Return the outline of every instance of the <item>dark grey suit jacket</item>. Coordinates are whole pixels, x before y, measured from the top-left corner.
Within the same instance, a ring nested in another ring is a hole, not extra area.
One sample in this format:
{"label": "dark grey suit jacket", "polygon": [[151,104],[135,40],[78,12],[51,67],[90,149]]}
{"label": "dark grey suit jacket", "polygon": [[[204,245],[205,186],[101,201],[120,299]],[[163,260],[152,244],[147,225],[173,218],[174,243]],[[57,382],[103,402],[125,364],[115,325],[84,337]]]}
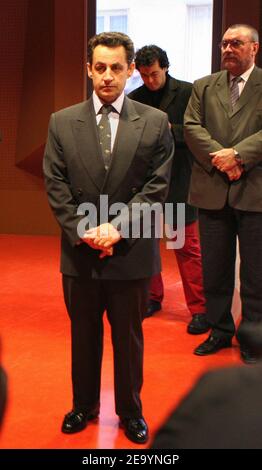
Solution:
{"label": "dark grey suit jacket", "polygon": [[[44,173],[49,202],[62,231],[62,244],[61,271],[68,275],[84,275],[88,277],[104,279],[139,279],[148,277],[160,271],[160,258],[157,240],[153,238],[122,239],[114,247],[114,255],[100,260],[98,251],[89,248],[86,244],[76,245],[78,241],[77,226],[84,216],[76,214],[79,204],[86,202],[92,203],[99,208],[99,195],[108,195],[108,205],[121,202],[127,205],[123,225],[128,223],[132,203],[164,203],[167,194],[173,154],[173,144],[166,114],[125,98],[120,118],[109,171],[105,171],[98,138],[95,113],[92,98],[87,101],[54,113],[51,117],[44,159]],[[114,224],[115,216],[111,214],[109,221]]]}
{"label": "dark grey suit jacket", "polygon": [[[192,94],[185,113],[184,127],[186,141],[196,160],[193,166],[190,189],[189,202],[197,207],[207,209],[221,209],[225,204],[228,197],[228,203],[231,207],[246,211],[262,211],[262,69],[255,67],[233,111],[231,110],[227,72],[222,71],[200,79],[194,83]],[[220,172],[212,166],[209,154],[222,148],[231,148],[236,148],[245,166],[245,171],[239,180],[231,183],[226,175]]]}

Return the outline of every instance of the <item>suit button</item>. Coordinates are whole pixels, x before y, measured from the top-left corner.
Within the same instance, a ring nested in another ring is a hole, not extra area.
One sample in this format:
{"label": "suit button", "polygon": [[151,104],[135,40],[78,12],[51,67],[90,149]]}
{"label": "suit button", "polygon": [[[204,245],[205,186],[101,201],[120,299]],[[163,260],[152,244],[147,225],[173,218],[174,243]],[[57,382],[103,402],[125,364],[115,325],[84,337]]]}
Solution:
{"label": "suit button", "polygon": [[77,190],[77,194],[80,196],[84,195],[83,194],[83,192],[81,188],[78,188]]}
{"label": "suit button", "polygon": [[135,187],[134,186],[131,190],[133,194],[136,194],[138,191],[139,190]]}

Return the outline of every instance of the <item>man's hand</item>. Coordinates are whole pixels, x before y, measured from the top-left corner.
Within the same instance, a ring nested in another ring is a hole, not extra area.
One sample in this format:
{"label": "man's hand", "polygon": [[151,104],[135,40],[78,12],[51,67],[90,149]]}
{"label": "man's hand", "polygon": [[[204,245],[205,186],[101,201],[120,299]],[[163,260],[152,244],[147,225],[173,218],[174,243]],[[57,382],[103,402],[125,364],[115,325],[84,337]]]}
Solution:
{"label": "man's hand", "polygon": [[113,254],[113,247],[109,248],[105,250],[102,250],[99,256],[100,259],[102,259],[106,257],[107,256],[112,256]]}
{"label": "man's hand", "polygon": [[111,256],[113,253],[113,245],[118,242],[121,238],[120,234],[111,223],[106,223],[96,227],[92,228],[86,231],[83,238],[84,242],[88,244],[91,248],[95,249],[99,249],[103,252],[100,254],[100,258],[107,256]]}
{"label": "man's hand", "polygon": [[239,163],[236,167],[231,170],[228,170],[226,173],[230,181],[237,180],[240,178],[243,172],[244,171],[242,166]]}
{"label": "man's hand", "polygon": [[93,240],[84,235],[83,240],[89,247],[93,249],[100,250],[101,252],[99,256],[100,259],[102,259],[107,256],[112,256],[113,254],[113,247],[106,248],[102,247],[99,247],[97,244],[93,243]]}
{"label": "man's hand", "polygon": [[112,256],[113,254],[113,247],[107,248],[100,247],[93,243],[93,242],[92,238],[89,238],[85,235],[84,234],[82,241],[86,243],[91,248],[98,250],[102,251],[101,252],[99,256],[100,260],[101,259],[107,256]]}
{"label": "man's hand", "polygon": [[213,152],[209,154],[212,159],[212,163],[216,168],[222,172],[227,172],[233,170],[233,168],[238,167],[239,165],[235,158],[235,153],[233,148],[225,148],[215,152]]}

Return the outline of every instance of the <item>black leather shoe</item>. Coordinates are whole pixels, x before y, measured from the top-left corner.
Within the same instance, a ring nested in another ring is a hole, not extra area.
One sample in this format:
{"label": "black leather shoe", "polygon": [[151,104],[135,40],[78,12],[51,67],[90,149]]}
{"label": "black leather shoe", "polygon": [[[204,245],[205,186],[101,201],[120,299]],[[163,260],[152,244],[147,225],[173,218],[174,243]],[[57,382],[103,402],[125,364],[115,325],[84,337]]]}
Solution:
{"label": "black leather shoe", "polygon": [[87,425],[90,420],[94,419],[98,416],[98,412],[91,413],[82,412],[78,412],[74,410],[72,410],[72,411],[65,415],[62,425],[61,432],[69,434],[79,432],[83,430]]}
{"label": "black leather shoe", "polygon": [[148,427],[144,419],[142,418],[120,418],[120,425],[124,430],[125,434],[127,438],[134,442],[139,444],[143,444],[147,442],[148,438]]}
{"label": "black leather shoe", "polygon": [[156,312],[160,310],[161,310],[162,307],[160,302],[158,301],[153,300],[149,300],[149,302],[147,310],[144,316],[144,318],[150,317]]}
{"label": "black leather shoe", "polygon": [[209,331],[210,327],[208,323],[206,318],[206,314],[194,314],[191,321],[190,322],[187,327],[187,332],[190,334],[196,335],[205,333]]}
{"label": "black leather shoe", "polygon": [[207,340],[202,343],[194,350],[194,354],[202,356],[216,353],[219,350],[224,348],[231,347],[232,343],[232,342],[231,338],[223,337],[218,337],[211,334],[210,335]]}
{"label": "black leather shoe", "polygon": [[248,348],[244,346],[240,345],[240,352],[241,358],[245,364],[256,364],[258,360],[258,357]]}

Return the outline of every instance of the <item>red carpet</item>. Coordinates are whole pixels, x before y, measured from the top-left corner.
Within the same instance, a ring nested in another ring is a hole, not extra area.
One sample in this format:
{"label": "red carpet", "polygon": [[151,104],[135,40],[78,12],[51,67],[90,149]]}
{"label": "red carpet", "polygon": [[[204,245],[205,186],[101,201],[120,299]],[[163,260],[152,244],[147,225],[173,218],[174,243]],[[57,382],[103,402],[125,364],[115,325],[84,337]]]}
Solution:
{"label": "red carpet", "polygon": [[[83,432],[69,436],[62,434],[60,428],[63,415],[71,409],[70,348],[69,321],[64,307],[59,270],[59,239],[55,237],[41,237],[2,235],[0,239],[0,252],[2,276],[0,303],[1,315],[0,326],[3,354],[3,363],[9,378],[9,399],[3,427],[0,436],[0,448],[58,449],[71,448],[91,449],[100,448],[144,448],[130,442],[118,427],[118,419],[114,412],[112,358],[109,326],[105,319],[105,344],[102,385],[102,407],[99,420],[89,425]],[[186,308],[174,254],[162,246],[165,292],[163,310],[144,322],[145,344],[145,362],[144,385],[142,395],[145,417],[149,425],[151,436],[181,397],[192,385],[200,373],[209,368],[240,363],[238,348],[226,349],[213,356],[201,358],[193,355],[192,351],[207,335],[191,336],[186,333],[186,325],[190,318]]]}

